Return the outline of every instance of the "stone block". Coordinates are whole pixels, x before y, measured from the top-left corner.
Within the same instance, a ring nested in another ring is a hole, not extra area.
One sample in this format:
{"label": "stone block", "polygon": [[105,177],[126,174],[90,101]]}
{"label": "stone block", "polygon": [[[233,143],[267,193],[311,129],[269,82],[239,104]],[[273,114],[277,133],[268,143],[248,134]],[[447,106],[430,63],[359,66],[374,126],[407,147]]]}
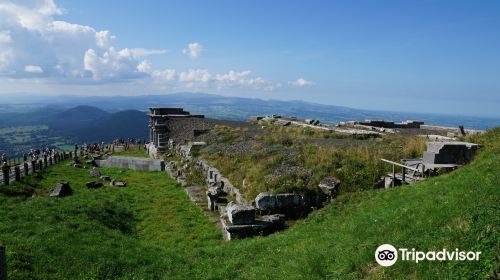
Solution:
{"label": "stone block", "polygon": [[125,187],[127,183],[123,181],[113,180],[110,182],[110,186],[123,187]]}
{"label": "stone block", "polygon": [[276,197],[269,192],[262,192],[257,195],[255,199],[255,203],[256,207],[260,210],[272,210],[276,208],[277,206],[277,202]]}
{"label": "stone block", "polygon": [[255,212],[256,212],[254,207],[250,205],[231,202],[227,205],[226,209],[229,222],[233,224],[234,225],[239,225],[250,224],[254,223],[255,219]]}
{"label": "stone block", "polygon": [[301,196],[297,194],[289,193],[285,193],[283,194],[277,194],[276,197],[277,208],[286,209],[293,208],[297,208],[301,206]]}
{"label": "stone block", "polygon": [[51,194],[49,195],[52,197],[61,197],[68,196],[72,194],[72,190],[70,187],[68,182],[60,182],[62,183],[58,183],[54,188]]}

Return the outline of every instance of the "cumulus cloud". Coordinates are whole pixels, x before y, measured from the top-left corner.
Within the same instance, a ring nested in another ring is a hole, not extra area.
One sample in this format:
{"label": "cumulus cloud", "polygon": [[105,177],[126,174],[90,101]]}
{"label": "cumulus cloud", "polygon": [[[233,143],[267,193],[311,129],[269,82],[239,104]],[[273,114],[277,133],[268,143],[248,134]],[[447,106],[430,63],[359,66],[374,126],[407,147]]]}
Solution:
{"label": "cumulus cloud", "polygon": [[193,43],[189,43],[188,45],[182,52],[187,55],[191,58],[194,59],[198,58],[204,50],[204,47],[199,43],[195,42]]}
{"label": "cumulus cloud", "polygon": [[[66,12],[56,5],[53,0],[0,0],[0,77],[16,78],[57,79],[66,82],[97,81],[101,83],[119,81],[128,81],[145,78],[155,84],[168,85],[175,89],[190,88],[206,88],[210,87],[218,89],[243,87],[262,90],[274,90],[281,87],[280,83],[272,82],[258,76],[253,76],[250,70],[237,71],[233,70],[223,73],[212,73],[207,69],[190,69],[184,70],[168,69],[157,69],[146,59],[153,55],[164,55],[168,50],[160,49],[130,48],[120,49],[116,47],[116,37],[108,30],[97,30],[93,27],[55,19],[56,15],[61,15]],[[205,50],[201,43],[194,42],[187,45],[182,53],[194,59],[199,57]],[[307,84],[311,82],[298,79],[299,83]]]}
{"label": "cumulus cloud", "polygon": [[288,83],[294,86],[300,87],[312,85],[314,84],[313,82],[306,80],[302,77]]}
{"label": "cumulus cloud", "polygon": [[181,72],[179,75],[179,81],[182,82],[189,82],[187,83],[198,82],[205,83],[209,82],[212,76],[208,70],[206,69],[189,69],[189,70],[185,72]]}
{"label": "cumulus cloud", "polygon": [[260,89],[268,91],[271,91],[281,87],[281,83],[274,83],[266,80],[261,77],[251,77],[251,70],[236,71],[232,70],[227,73],[215,75],[214,81],[219,89],[227,87],[248,87],[256,89]]}
{"label": "cumulus cloud", "polygon": [[29,66],[38,66],[47,77],[60,77],[91,78],[95,80],[114,79],[131,79],[145,76],[136,68],[142,62],[141,58],[146,56],[165,53],[165,50],[150,50],[141,48],[117,50],[113,47],[115,38],[108,30],[98,31],[89,26],[54,20],[54,16],[61,14],[65,11],[57,7],[53,0],[33,0],[17,1],[1,0],[0,5],[0,75],[16,78],[32,77],[34,73],[39,73]]}

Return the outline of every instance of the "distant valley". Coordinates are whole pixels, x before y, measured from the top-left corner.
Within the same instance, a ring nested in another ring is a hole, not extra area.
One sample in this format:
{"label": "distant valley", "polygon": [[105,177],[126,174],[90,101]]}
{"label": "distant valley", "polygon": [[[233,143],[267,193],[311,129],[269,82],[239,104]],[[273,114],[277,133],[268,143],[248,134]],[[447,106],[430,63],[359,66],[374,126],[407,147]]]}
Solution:
{"label": "distant valley", "polygon": [[245,120],[254,115],[278,114],[317,119],[325,123],[335,123],[340,121],[372,119],[388,119],[398,121],[409,119],[417,119],[433,125],[454,126],[463,125],[467,128],[478,129],[488,129],[500,125],[500,119],[481,117],[470,117],[415,113],[375,111],[356,109],[340,106],[324,105],[299,101],[285,101],[230,97],[199,93],[178,93],[162,95],[124,96],[75,97],[70,96],[60,97],[50,97],[26,99],[22,101],[2,100],[0,104],[0,152],[7,152],[11,154],[17,154],[36,145],[45,145],[61,147],[69,147],[75,143],[109,141],[118,138],[144,138],[148,137],[147,118],[146,112],[149,107],[181,107],[193,113],[203,114],[211,118],[234,120]]}

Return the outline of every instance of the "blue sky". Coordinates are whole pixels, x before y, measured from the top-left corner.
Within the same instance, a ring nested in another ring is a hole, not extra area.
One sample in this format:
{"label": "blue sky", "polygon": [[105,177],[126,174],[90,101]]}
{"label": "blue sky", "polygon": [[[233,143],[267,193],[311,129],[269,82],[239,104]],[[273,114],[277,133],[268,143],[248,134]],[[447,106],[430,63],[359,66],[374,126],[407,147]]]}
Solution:
{"label": "blue sky", "polygon": [[500,116],[500,1],[214,1],[61,1],[39,0],[14,1],[0,0],[0,93],[116,95],[153,94],[186,91],[194,91],[236,96],[278,99],[298,99],[321,103],[371,109],[473,115]]}

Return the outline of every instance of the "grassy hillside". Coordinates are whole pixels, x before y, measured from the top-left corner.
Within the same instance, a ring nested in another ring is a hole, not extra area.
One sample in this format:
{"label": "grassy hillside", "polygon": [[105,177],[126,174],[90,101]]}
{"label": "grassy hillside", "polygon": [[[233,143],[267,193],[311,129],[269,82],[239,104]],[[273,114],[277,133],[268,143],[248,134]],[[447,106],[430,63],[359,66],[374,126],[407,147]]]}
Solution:
{"label": "grassy hillside", "polygon": [[[43,179],[30,181],[33,187],[1,187],[0,200],[0,240],[6,245],[11,279],[115,279],[361,279],[487,279],[499,271],[500,224],[498,206],[500,198],[500,128],[474,139],[487,145],[475,162],[448,174],[414,185],[385,190],[373,190],[342,195],[334,202],[283,232],[268,237],[224,242],[220,241],[220,234],[188,199],[181,188],[163,174],[113,170],[103,170],[106,174],[129,181],[128,187],[91,190],[83,189],[82,184],[89,179],[88,170],[76,169],[60,165],[45,173]],[[431,250],[452,249],[483,251],[479,262],[398,262],[390,268],[382,268],[375,263],[373,255],[377,246],[384,243],[425,251]],[[60,199],[52,199],[45,196],[49,186],[60,180],[68,180],[75,189],[74,196]],[[30,199],[33,191],[38,195]]]}

